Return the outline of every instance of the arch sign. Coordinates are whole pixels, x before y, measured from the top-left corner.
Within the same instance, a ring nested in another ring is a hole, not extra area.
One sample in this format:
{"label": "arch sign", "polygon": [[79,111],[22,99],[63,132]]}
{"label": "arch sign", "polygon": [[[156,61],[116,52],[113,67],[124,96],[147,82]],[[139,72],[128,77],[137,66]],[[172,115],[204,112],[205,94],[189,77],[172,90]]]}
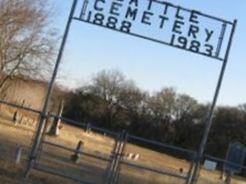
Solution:
{"label": "arch sign", "polygon": [[214,111],[216,105],[226,68],[233,37],[235,30],[237,21],[232,22],[194,10],[189,9],[161,0],[83,0],[79,15],[72,18],[74,19],[83,22],[102,27],[126,34],[184,50],[208,57],[223,62],[212,102],[205,120],[205,127],[197,155],[196,162],[191,181],[192,183],[196,182],[200,167],[200,163],[203,156],[212,122]]}
{"label": "arch sign", "polygon": [[202,159],[208,136],[212,123],[213,114],[217,101],[225,72],[233,37],[235,30],[237,21],[235,20],[232,22],[197,11],[189,9],[162,0],[81,0],[82,3],[77,12],[78,0],[73,0],[73,4],[70,13],[57,58],[56,63],[52,77],[48,87],[47,94],[43,108],[43,114],[40,118],[37,132],[34,140],[25,175],[28,176],[29,172],[33,167],[38,153],[39,148],[42,143],[42,133],[44,129],[48,111],[49,102],[56,77],[71,25],[72,20],[76,20],[126,34],[173,47],[201,55],[217,60],[222,61],[222,65],[218,81],[213,100],[206,118],[205,123],[206,124],[200,146],[197,155],[196,162],[192,177],[191,182],[195,180],[198,175],[200,163]]}
{"label": "arch sign", "polygon": [[168,2],[156,0],[84,0],[83,3],[80,14],[80,15],[74,19],[124,33],[134,36],[171,46],[196,53],[223,61],[225,57],[225,49],[229,41],[229,35],[232,30],[233,23],[225,20],[207,15],[195,10],[191,10],[178,6],[172,4]]}

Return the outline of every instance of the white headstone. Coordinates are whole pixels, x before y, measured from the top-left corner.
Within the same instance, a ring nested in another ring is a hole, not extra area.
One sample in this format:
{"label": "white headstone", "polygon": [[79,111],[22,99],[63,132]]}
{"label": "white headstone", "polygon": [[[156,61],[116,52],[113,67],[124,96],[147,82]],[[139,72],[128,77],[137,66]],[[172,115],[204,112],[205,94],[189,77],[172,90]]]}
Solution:
{"label": "white headstone", "polygon": [[135,161],[137,161],[139,158],[139,154],[134,154],[132,159]]}
{"label": "white headstone", "polygon": [[204,164],[204,168],[208,170],[212,171],[216,170],[217,163],[209,160],[205,160]]}
{"label": "white headstone", "polygon": [[127,153],[127,160],[131,160],[133,155],[133,153]]}

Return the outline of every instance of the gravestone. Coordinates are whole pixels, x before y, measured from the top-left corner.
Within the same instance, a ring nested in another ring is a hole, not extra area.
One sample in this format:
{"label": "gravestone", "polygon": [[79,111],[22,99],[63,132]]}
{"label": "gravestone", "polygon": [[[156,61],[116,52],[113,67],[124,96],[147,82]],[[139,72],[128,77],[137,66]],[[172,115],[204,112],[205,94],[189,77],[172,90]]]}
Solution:
{"label": "gravestone", "polygon": [[235,143],[231,143],[228,149],[226,161],[228,162],[230,162],[225,164],[225,171],[228,172],[236,173],[240,173],[242,169],[241,166],[243,165],[245,158],[246,154],[246,150],[245,146],[238,142],[233,142]]}
{"label": "gravestone", "polygon": [[49,132],[49,135],[58,136],[60,135],[60,130],[62,127],[61,122],[61,118],[60,118],[62,115],[64,107],[64,102],[65,101],[61,100],[58,110],[58,114],[55,118],[54,116],[53,124],[52,122]]}
{"label": "gravestone", "polygon": [[230,144],[227,152],[226,161],[224,168],[226,173],[226,177],[225,182],[227,184],[231,184],[231,179],[234,173],[240,173],[242,169],[242,166],[244,162],[246,154],[246,149],[244,145],[238,142],[234,142]]}
{"label": "gravestone", "polygon": [[21,161],[22,149],[21,147],[17,147],[15,155],[15,162],[16,166],[18,163],[19,165]]}
{"label": "gravestone", "polygon": [[83,152],[84,142],[83,141],[79,141],[76,148],[74,153],[71,157],[71,159],[74,163],[78,164],[80,160],[81,154],[82,150]]}
{"label": "gravestone", "polygon": [[217,163],[213,161],[207,160],[205,160],[204,164],[204,168],[211,171],[215,171],[217,166]]}
{"label": "gravestone", "polygon": [[17,119],[17,112],[18,114],[17,110],[16,110],[13,115],[13,122],[16,123]]}
{"label": "gravestone", "polygon": [[136,161],[139,159],[139,154],[137,153],[138,154],[134,154],[132,157],[133,160]]}

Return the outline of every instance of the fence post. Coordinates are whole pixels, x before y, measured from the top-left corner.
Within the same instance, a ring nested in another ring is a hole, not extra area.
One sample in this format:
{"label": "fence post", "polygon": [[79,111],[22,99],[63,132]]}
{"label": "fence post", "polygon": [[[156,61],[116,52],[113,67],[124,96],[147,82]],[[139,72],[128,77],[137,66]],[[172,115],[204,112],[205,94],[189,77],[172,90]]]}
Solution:
{"label": "fence post", "polygon": [[86,130],[85,131],[86,133],[90,133],[91,131],[91,126],[89,122],[86,124]]}
{"label": "fence post", "polygon": [[[41,141],[43,141],[45,137],[45,136],[47,133],[47,131],[46,131],[49,124],[50,118],[50,114],[51,116],[50,112],[47,112],[46,118],[44,124],[44,130],[42,132],[41,137]],[[41,155],[41,154],[38,153],[42,152],[43,146],[42,142],[41,142],[37,150],[37,155],[36,160],[39,160]]]}
{"label": "fence post", "polygon": [[106,179],[105,184],[110,184],[111,182],[111,180],[113,172],[114,164],[115,164],[116,154],[119,147],[120,137],[121,139],[121,134],[119,134],[117,138],[115,140],[115,144],[110,156],[110,161],[107,168],[106,173]]}
{"label": "fence post", "polygon": [[221,171],[220,179],[223,180],[225,179],[225,168],[224,163]]}
{"label": "fence post", "polygon": [[107,184],[107,183],[109,180],[111,173],[112,166],[116,150],[118,146],[118,142],[120,135],[118,135],[115,139],[115,143],[112,151],[111,152],[110,156],[109,157],[109,162],[105,172],[105,178],[106,178],[104,183]]}
{"label": "fence post", "polygon": [[195,184],[196,184],[199,176],[200,170],[200,163],[202,158],[204,154],[205,149],[207,142],[210,130],[212,125],[214,114],[215,109],[219,95],[223,80],[229,57],[229,53],[232,45],[233,38],[235,31],[237,23],[237,20],[234,20],[234,22],[232,26],[232,30],[229,37],[229,41],[228,45],[226,49],[226,53],[225,58],[222,65],[216,87],[215,92],[212,103],[210,107],[207,115],[205,121],[205,128],[202,137],[198,152],[198,156],[197,157],[193,175],[192,179],[192,183]]}
{"label": "fence post", "polygon": [[124,129],[121,133],[121,136],[119,142],[119,148],[117,153],[116,154],[115,161],[115,165],[112,175],[113,173],[111,181],[110,180],[110,184],[116,184],[119,176],[120,166],[120,161],[122,160],[123,154],[125,148],[125,144],[126,132]]}
{"label": "fence post", "polygon": [[61,44],[56,61],[55,67],[50,81],[49,84],[43,107],[42,113],[40,119],[37,130],[32,147],[25,173],[25,180],[27,180],[30,172],[33,167],[35,162],[37,158],[37,153],[39,148],[42,141],[42,134],[44,129],[46,117],[53,89],[58,70],[62,57],[66,42],[70,28],[75,11],[77,4],[78,0],[73,0],[72,6],[70,11],[69,18],[67,22],[65,30]]}
{"label": "fence post", "polygon": [[231,172],[227,172],[226,175],[225,184],[231,184],[231,180],[232,176],[233,173],[230,171]]}
{"label": "fence post", "polygon": [[188,174],[186,182],[186,184],[191,184],[192,179],[192,175],[194,171],[194,163],[195,165],[194,160],[191,161],[193,162],[191,162]]}
{"label": "fence post", "polygon": [[116,140],[116,142],[113,151],[112,150],[111,160],[108,167],[107,172],[106,184],[116,184],[118,179],[118,176],[120,168],[119,164],[123,157],[123,154],[125,147],[126,132],[125,130],[121,132]]}
{"label": "fence post", "polygon": [[122,148],[120,153],[119,154],[118,163],[116,169],[114,181],[114,184],[117,184],[118,182],[121,169],[121,163],[124,157],[125,150],[128,137],[127,133],[125,130],[121,133],[123,134],[122,137]]}

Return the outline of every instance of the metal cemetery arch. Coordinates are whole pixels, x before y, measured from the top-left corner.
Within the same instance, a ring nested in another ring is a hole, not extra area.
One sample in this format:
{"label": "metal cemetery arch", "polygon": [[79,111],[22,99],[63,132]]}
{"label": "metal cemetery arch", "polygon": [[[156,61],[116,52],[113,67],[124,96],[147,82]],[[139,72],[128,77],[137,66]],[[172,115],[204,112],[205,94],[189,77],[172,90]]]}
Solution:
{"label": "metal cemetery arch", "polygon": [[[25,175],[27,178],[31,169],[32,169],[36,160],[38,150],[41,144],[43,132],[47,115],[48,107],[55,80],[64,49],[71,24],[73,19],[79,21],[102,27],[126,34],[173,47],[205,56],[222,62],[222,65],[213,100],[206,118],[206,125],[198,152],[194,169],[194,173],[191,182],[195,182],[199,172],[200,162],[203,155],[211,125],[214,112],[227,64],[237,21],[232,22],[196,11],[181,7],[164,1],[156,0],[141,0],[141,4],[139,0],[83,0],[83,4],[79,16],[75,16],[76,9],[78,0],[73,0],[72,6],[56,62],[53,74],[49,85],[38,128],[34,141]],[[208,29],[212,26],[216,27]],[[157,12],[161,10],[163,12]]]}

